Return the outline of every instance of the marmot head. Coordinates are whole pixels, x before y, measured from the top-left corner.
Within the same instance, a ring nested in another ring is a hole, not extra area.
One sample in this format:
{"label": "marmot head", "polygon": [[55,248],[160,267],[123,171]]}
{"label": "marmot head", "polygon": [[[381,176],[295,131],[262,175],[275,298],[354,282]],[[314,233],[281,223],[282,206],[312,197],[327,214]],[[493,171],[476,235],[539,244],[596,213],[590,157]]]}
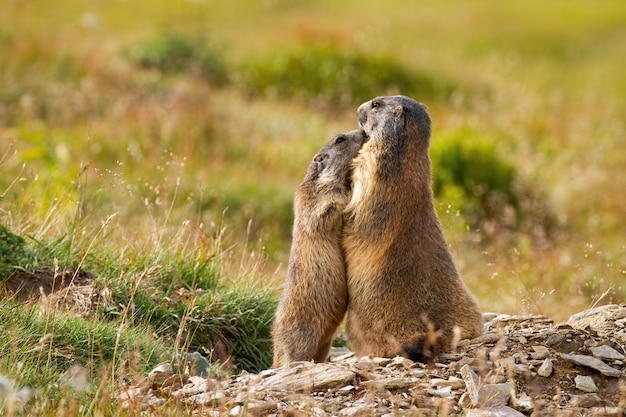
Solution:
{"label": "marmot head", "polygon": [[406,139],[415,141],[428,147],[430,139],[430,118],[424,105],[406,96],[398,95],[394,96],[380,96],[360,105],[357,111],[359,124],[372,141],[383,141],[398,145],[403,146]]}
{"label": "marmot head", "polygon": [[368,137],[363,130],[360,129],[337,135],[320,150],[313,159],[313,163],[315,166],[317,185],[324,185],[326,184],[347,186],[349,182],[351,169],[351,162],[357,155],[363,144],[367,141]]}

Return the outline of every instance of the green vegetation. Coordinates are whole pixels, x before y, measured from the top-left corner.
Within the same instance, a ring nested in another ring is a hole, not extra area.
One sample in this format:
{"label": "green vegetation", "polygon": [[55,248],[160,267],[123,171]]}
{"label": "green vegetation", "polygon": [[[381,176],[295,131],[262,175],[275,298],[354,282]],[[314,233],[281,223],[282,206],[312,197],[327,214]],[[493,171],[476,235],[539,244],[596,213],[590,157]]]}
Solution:
{"label": "green vegetation", "polygon": [[384,57],[371,56],[349,48],[343,49],[331,43],[308,42],[294,47],[280,47],[244,67],[241,77],[249,92],[293,99],[301,98],[308,102],[346,106],[366,101],[375,96],[402,92],[407,95],[420,96],[424,99],[445,98],[453,91],[453,87],[446,84],[440,77],[405,68],[393,59]]}
{"label": "green vegetation", "polygon": [[[4,320],[0,342],[0,374],[38,391],[37,415],[77,415],[97,408],[107,415],[121,415],[109,399],[114,389],[148,371],[166,351],[172,354],[196,351],[215,362],[232,363],[241,369],[257,370],[269,365],[269,326],[287,264],[291,230],[293,194],[315,152],[335,134],[356,128],[355,108],[374,95],[404,93],[426,103],[433,121],[432,150],[434,189],[446,235],[465,281],[486,311],[545,314],[558,320],[596,303],[625,301],[626,251],[623,240],[626,154],[622,151],[626,105],[626,7],[621,1],[591,2],[587,0],[512,3],[444,1],[415,4],[404,0],[392,8],[380,2],[333,2],[326,0],[288,5],[278,2],[125,2],[103,5],[65,0],[59,3],[9,2],[0,15],[0,211],[0,281],[6,282],[13,270],[89,270],[97,298],[83,310],[53,294],[27,306],[5,293],[0,303]],[[75,365],[87,368],[93,384],[84,395],[57,382]]]}

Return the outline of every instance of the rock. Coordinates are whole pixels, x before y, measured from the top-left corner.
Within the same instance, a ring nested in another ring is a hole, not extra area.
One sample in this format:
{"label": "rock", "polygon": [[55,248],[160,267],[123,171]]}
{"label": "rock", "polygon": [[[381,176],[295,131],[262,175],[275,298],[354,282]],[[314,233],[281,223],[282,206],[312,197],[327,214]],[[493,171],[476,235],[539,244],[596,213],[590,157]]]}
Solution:
{"label": "rock", "polygon": [[471,401],[472,406],[476,406],[479,400],[478,385],[479,382],[478,377],[474,371],[472,370],[470,366],[466,364],[459,370],[465,383],[468,395]]}
{"label": "rock", "polygon": [[321,391],[329,388],[333,388],[354,381],[355,373],[345,368],[326,363],[317,363],[305,362],[293,367],[284,369],[282,368],[275,374],[269,377],[252,388],[252,391],[271,390],[276,390],[290,392],[298,392]]}
{"label": "rock", "polygon": [[601,402],[601,398],[595,393],[585,394],[573,396],[569,403],[569,405],[573,407],[588,408],[595,406]]}
{"label": "rock", "polygon": [[534,409],[534,403],[533,399],[526,394],[522,392],[518,397],[512,397],[513,407],[518,410],[525,413],[531,413]]}
{"label": "rock", "polygon": [[595,346],[589,349],[595,358],[606,360],[621,360],[625,359],[625,356],[611,347],[604,345]]}
{"label": "rock", "polygon": [[479,395],[478,406],[485,407],[499,407],[507,405],[511,396],[512,388],[509,383],[505,383],[501,384],[489,384],[485,385],[479,389]]}
{"label": "rock", "polygon": [[463,379],[451,376],[447,380],[439,378],[435,378],[430,380],[430,385],[438,388],[443,387],[449,386],[453,389],[459,389],[465,387],[465,383],[464,383]]}
{"label": "rock", "polygon": [[540,367],[537,371],[537,374],[543,377],[548,377],[552,374],[553,370],[553,365],[551,360],[547,358],[546,358]]}
{"label": "rock", "polygon": [[438,397],[449,397],[454,396],[452,393],[452,389],[449,385],[444,387],[433,390],[431,389],[427,391],[430,395]]}
{"label": "rock", "polygon": [[362,385],[367,388],[375,388],[389,390],[394,390],[407,388],[412,387],[416,384],[413,380],[404,378],[399,379],[397,378],[388,378],[386,379],[376,379],[368,381],[363,381]]}
{"label": "rock", "polygon": [[480,409],[468,410],[464,417],[525,417],[523,414],[507,406],[497,407],[486,408]]}
{"label": "rock", "polygon": [[583,391],[593,393],[598,392],[598,389],[594,382],[592,378],[588,376],[577,375],[574,380],[576,385],[576,388]]}
{"label": "rock", "polygon": [[391,365],[393,366],[407,368],[407,369],[412,367],[415,363],[411,360],[407,358],[401,356],[397,356],[392,359],[392,360],[390,364]]}
{"label": "rock", "polygon": [[621,371],[611,367],[607,365],[602,361],[596,358],[589,356],[585,355],[567,354],[560,353],[559,355],[564,359],[569,360],[580,365],[590,367],[598,371],[607,376],[612,377],[619,377],[623,374]]}
{"label": "rock", "polygon": [[595,417],[595,416],[600,417],[623,417],[623,407],[593,407],[588,410],[590,414],[590,416]]}
{"label": "rock", "polygon": [[497,342],[501,338],[497,333],[493,332],[489,332],[481,335],[473,339],[471,339],[470,343],[473,344],[492,344]]}
{"label": "rock", "polygon": [[560,333],[550,334],[546,339],[545,344],[549,346],[553,346],[558,344],[564,340],[566,336]]}

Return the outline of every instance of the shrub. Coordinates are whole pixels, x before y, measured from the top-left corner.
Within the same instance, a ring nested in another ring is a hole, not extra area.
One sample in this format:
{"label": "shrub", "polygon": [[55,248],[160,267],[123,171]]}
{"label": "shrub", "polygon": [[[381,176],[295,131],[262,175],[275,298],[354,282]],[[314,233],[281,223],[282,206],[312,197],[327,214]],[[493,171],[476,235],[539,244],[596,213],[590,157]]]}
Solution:
{"label": "shrub", "polygon": [[164,30],[157,34],[153,38],[129,47],[124,52],[125,57],[132,63],[142,68],[156,69],[164,73],[186,73],[197,74],[218,85],[224,84],[227,80],[227,73],[224,66],[221,54],[207,35],[203,34],[190,35],[169,30]]}
{"label": "shrub", "polygon": [[13,233],[7,228],[0,223],[0,282],[8,277],[15,267],[22,266],[32,263],[34,256],[26,247],[24,238]]}
{"label": "shrub", "polygon": [[332,44],[315,42],[302,44],[292,48],[278,50],[267,56],[247,64],[241,70],[240,79],[252,94],[275,95],[288,98],[301,98],[307,101],[318,101],[324,103],[346,105],[366,101],[377,95],[397,93],[435,98],[449,95],[452,90],[451,86],[432,75],[407,69],[392,59],[384,57],[372,57],[355,50],[342,49]]}
{"label": "shrub", "polygon": [[507,230],[517,232],[527,232],[538,237],[545,237],[555,225],[554,218],[541,199],[541,192],[537,186],[528,186],[518,173],[515,167],[498,153],[493,143],[469,131],[456,131],[448,135],[434,140],[431,149],[431,157],[433,169],[433,192],[438,198],[461,212],[469,226],[488,236]]}

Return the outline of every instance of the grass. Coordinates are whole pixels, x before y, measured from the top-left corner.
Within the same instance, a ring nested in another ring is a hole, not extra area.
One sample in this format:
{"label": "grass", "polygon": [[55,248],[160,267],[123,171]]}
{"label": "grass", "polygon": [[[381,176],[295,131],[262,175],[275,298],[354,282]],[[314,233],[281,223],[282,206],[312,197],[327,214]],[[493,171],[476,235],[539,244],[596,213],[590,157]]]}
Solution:
{"label": "grass", "polygon": [[[621,151],[626,107],[626,29],[626,9],[620,1],[593,3],[587,0],[513,3],[443,1],[416,5],[404,0],[393,7],[375,2],[314,2],[285,6],[278,2],[143,2],[97,5],[66,0],[59,4],[9,2],[0,16],[0,222],[3,227],[0,266],[4,278],[11,264],[30,269],[42,266],[81,267],[94,273],[97,288],[110,290],[111,298],[88,317],[67,316],[55,310],[29,309],[4,298],[1,309],[18,312],[4,325],[0,371],[18,384],[54,394],[38,410],[45,416],[77,404],[100,407],[116,384],[148,369],[163,351],[194,350],[222,361],[225,345],[240,369],[260,369],[269,362],[268,327],[289,256],[292,195],[314,153],[334,134],[356,128],[355,107],[371,95],[404,91],[427,104],[433,121],[432,151],[438,207],[450,246],[464,278],[485,311],[546,314],[558,321],[596,303],[625,302],[626,250],[622,235],[626,203],[625,154]],[[76,404],[60,404],[66,389],[51,382],[76,363],[89,369],[90,376],[108,383],[76,396]],[[111,343],[123,348],[112,354]]]}

